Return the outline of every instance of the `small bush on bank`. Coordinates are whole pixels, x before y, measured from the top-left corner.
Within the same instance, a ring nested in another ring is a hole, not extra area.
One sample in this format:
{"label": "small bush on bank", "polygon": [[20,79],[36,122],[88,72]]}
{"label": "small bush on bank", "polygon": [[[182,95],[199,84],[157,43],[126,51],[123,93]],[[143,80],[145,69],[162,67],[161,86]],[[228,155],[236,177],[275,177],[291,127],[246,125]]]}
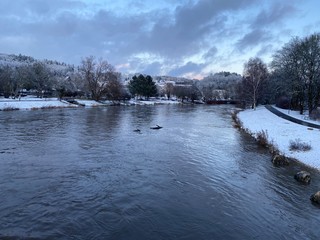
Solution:
{"label": "small bush on bank", "polygon": [[268,135],[267,131],[263,130],[262,130],[256,134],[256,138],[259,145],[266,147],[269,147],[268,136]]}
{"label": "small bush on bank", "polygon": [[270,153],[274,156],[275,155],[279,155],[280,153],[279,149],[277,145],[278,144],[276,144],[272,141],[271,141],[268,146],[269,148]]}
{"label": "small bush on bank", "polygon": [[292,140],[291,139],[289,149],[292,151],[307,151],[311,150],[311,145],[307,143],[303,142],[302,143],[300,139],[295,139],[294,141]]}

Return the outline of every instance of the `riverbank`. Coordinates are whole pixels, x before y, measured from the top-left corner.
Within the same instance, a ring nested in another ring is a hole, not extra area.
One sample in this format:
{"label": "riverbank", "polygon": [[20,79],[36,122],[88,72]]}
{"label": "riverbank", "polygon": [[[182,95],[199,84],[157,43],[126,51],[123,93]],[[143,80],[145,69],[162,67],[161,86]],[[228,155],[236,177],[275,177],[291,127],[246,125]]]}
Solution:
{"label": "riverbank", "polygon": [[[74,104],[63,100],[62,101],[57,98],[37,98],[33,96],[27,96],[29,97],[24,97],[20,99],[16,99],[0,98],[0,111],[21,110],[29,110],[42,109],[53,108],[76,107],[82,106],[87,107],[93,107],[110,105],[114,105],[116,103],[110,101],[99,102],[92,100],[75,99]],[[125,102],[120,102],[117,104],[124,105],[144,105],[167,104],[175,104],[180,103],[179,101],[169,100],[153,99],[149,101],[139,100],[132,100]]]}
{"label": "riverbank", "polygon": [[32,97],[28,98],[21,98],[21,100],[17,99],[9,99],[1,98],[0,101],[0,110],[3,111],[17,110],[24,109],[32,110],[36,109],[53,108],[74,107],[76,107],[76,105],[69,103],[65,101],[60,101],[56,98],[50,98],[44,99]]}
{"label": "riverbank", "polygon": [[[262,106],[254,110],[246,110],[238,113],[238,118],[243,129],[254,137],[256,138],[259,133],[263,132],[267,133],[267,140],[279,150],[280,154],[290,158],[296,159],[302,163],[309,166],[320,170],[320,149],[319,145],[320,139],[320,134],[319,129],[311,128],[307,126],[300,125],[291,121],[279,117]],[[297,142],[308,145],[312,149],[305,151],[294,151],[289,149],[292,142]],[[299,118],[298,114],[292,111],[288,112],[288,110],[280,110],[283,112],[295,116]]]}

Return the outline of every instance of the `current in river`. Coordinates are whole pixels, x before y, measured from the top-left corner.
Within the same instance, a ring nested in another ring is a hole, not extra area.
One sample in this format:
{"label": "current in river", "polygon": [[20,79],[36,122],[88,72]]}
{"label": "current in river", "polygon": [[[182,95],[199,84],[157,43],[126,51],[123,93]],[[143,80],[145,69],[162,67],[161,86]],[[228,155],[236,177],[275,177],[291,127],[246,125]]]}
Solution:
{"label": "current in river", "polygon": [[[119,106],[96,108],[60,109],[0,112],[0,239],[178,239],[196,239],[320,239],[320,208],[312,204],[308,198],[320,188],[320,175],[318,171],[307,169],[312,175],[311,185],[304,185],[296,182],[293,177],[296,172],[307,168],[296,162],[285,168],[273,167],[268,150],[258,146],[252,138],[233,127],[231,116],[232,106],[194,105],[160,105],[156,106]],[[164,127],[157,130],[149,128],[157,125]]]}

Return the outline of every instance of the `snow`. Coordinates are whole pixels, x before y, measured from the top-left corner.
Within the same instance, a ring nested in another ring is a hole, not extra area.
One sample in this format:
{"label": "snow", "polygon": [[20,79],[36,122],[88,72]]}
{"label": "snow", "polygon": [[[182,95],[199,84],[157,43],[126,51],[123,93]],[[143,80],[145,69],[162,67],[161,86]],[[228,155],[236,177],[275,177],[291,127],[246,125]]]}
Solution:
{"label": "snow", "polygon": [[283,113],[300,120],[311,123],[320,125],[320,123],[317,121],[309,119],[309,115],[307,111],[306,110],[302,116],[299,112],[300,111],[295,111],[283,109],[279,108],[275,106],[273,106],[274,108]]}
{"label": "snow", "polygon": [[91,107],[102,106],[106,105],[106,104],[92,100],[85,100],[79,99],[75,99],[75,101],[76,101],[80,104],[87,107]]}
{"label": "snow", "polygon": [[130,100],[129,103],[131,105],[148,105],[165,104],[176,104],[181,103],[181,102],[174,100],[169,100],[157,99],[153,99],[153,98],[149,100]]}
{"label": "snow", "polygon": [[44,99],[33,97],[26,97],[28,98],[14,99],[7,99],[1,98],[0,101],[0,110],[24,109],[29,110],[34,109],[49,108],[70,107],[74,107],[77,105],[72,104],[62,101],[60,101],[56,98],[42,98]]}
{"label": "snow", "polygon": [[[79,105],[69,103],[66,101],[61,101],[57,98],[41,98],[26,96],[28,97],[22,97],[19,101],[19,99],[4,98],[0,98],[0,110],[14,110],[23,109],[28,110],[32,109],[51,108],[72,107],[79,107]],[[80,105],[87,107],[92,107],[109,105],[112,103],[108,101],[104,102],[98,102],[93,100],[89,100],[75,99]]]}
{"label": "snow", "polygon": [[[268,141],[277,147],[281,154],[296,159],[302,163],[314,168],[320,170],[320,146],[319,148],[320,136],[319,129],[313,129],[309,127],[294,123],[279,117],[262,106],[254,110],[245,110],[238,113],[238,117],[242,124],[243,129],[244,129],[253,136],[256,137],[259,132],[263,131],[267,132],[268,137]],[[303,143],[307,143],[311,146],[311,150],[307,151],[290,151],[289,147],[290,145],[290,141],[294,141],[298,139]],[[297,112],[285,110],[277,108],[282,111],[282,112],[303,120]],[[312,122],[320,125],[319,122],[312,121]]]}
{"label": "snow", "polygon": [[[4,98],[0,98],[0,110],[15,110],[22,109],[29,110],[34,109],[49,108],[72,107],[79,107],[78,105],[72,104],[65,101],[61,101],[56,98],[38,98],[31,96],[23,97],[19,100],[19,99]],[[175,104],[180,103],[179,101],[169,100],[153,99],[149,101],[140,100],[130,100],[126,105],[145,105],[166,104]],[[114,104],[110,101],[98,102],[93,100],[75,99],[79,104],[86,107],[106,106]]]}

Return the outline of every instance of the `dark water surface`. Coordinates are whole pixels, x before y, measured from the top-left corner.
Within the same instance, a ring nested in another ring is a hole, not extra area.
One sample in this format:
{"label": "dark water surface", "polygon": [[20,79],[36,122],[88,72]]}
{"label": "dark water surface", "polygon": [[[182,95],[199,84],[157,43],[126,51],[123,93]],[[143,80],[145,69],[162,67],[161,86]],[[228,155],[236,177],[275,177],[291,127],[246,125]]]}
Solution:
{"label": "dark water surface", "polygon": [[[0,112],[0,238],[9,239],[198,239],[320,239],[320,208],[310,203],[309,196],[320,189],[320,173],[311,169],[312,181],[310,185],[298,184],[292,176],[304,167],[296,163],[284,169],[272,166],[269,154],[246,135],[233,128],[228,106],[154,106],[120,107]],[[159,130],[150,130],[156,123],[164,127]],[[136,128],[141,129],[141,134],[132,131]]]}

